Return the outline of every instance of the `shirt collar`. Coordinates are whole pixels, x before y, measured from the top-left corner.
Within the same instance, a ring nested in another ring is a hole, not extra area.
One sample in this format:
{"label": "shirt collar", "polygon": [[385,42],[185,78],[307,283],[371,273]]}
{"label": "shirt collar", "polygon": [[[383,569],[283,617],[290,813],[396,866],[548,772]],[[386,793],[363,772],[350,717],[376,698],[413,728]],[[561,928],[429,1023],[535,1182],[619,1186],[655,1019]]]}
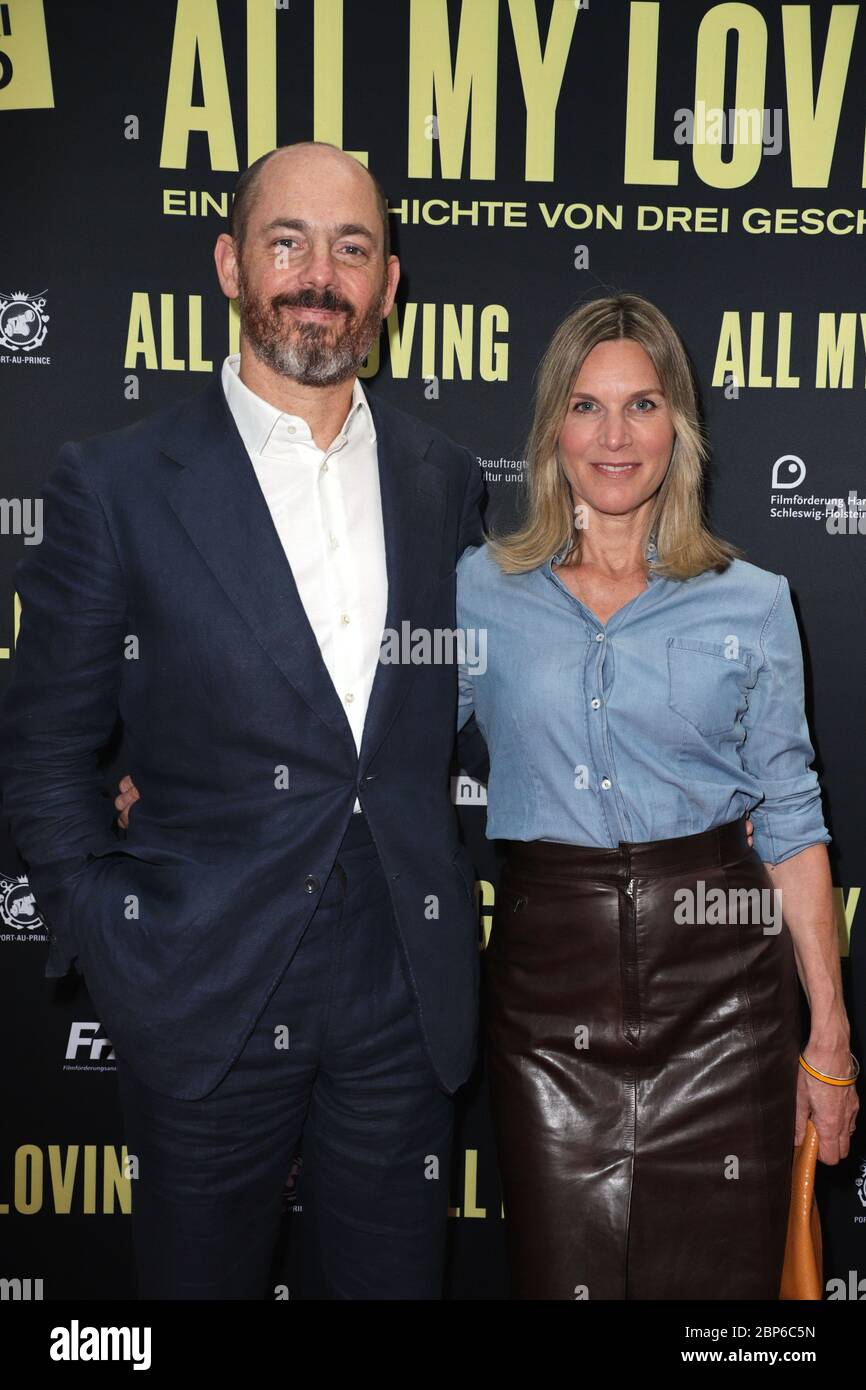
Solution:
{"label": "shirt collar", "polygon": [[[283,412],[250,389],[239,377],[240,353],[226,356],[221,369],[221,380],[224,393],[244,444],[250,454],[262,454],[269,445],[283,447],[296,443],[313,442],[309,424],[301,417]],[[367,441],[372,444],[376,439],[376,431],[368,400],[357,376],[354,382],[352,400],[347,416],[339,433],[347,435],[363,421],[367,427]],[[290,427],[294,427],[294,433],[288,433]]]}

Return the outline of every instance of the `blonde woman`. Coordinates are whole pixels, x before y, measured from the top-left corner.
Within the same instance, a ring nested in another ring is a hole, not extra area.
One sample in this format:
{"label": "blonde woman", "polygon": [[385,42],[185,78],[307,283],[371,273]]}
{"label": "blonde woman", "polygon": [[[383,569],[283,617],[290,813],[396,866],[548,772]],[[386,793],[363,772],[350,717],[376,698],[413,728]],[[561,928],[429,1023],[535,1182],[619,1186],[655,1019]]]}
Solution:
{"label": "blonde woman", "polygon": [[[540,366],[528,457],[528,514],[521,531],[466,551],[458,566],[458,628],[487,630],[486,671],[461,670],[460,725],[474,712],[490,752],[487,836],[507,843],[486,967],[487,1058],[502,1180],[514,1297],[537,1299],[778,1299],[789,1200],[792,1148],[811,1115],[827,1164],[845,1157],[858,1106],[853,1062],[842,998],[821,796],[804,708],[802,656],[787,580],[742,559],[702,521],[701,492],[704,450],[688,358],[674,329],[658,309],[633,294],[587,303],[559,325]],[[810,1030],[801,1050],[797,971],[811,1008]],[[754,849],[747,844],[745,816],[754,822]]]}

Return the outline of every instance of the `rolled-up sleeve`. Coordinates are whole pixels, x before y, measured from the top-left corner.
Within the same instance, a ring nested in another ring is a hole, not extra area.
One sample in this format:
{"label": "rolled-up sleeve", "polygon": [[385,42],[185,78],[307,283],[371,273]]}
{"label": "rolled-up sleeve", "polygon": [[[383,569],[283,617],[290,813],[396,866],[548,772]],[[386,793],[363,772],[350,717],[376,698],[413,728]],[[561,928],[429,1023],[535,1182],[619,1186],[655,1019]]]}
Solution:
{"label": "rolled-up sleeve", "polygon": [[742,721],[748,733],[742,747],[743,766],[761,784],[763,798],[749,813],[754,825],[754,847],[764,862],[775,864],[784,861],[813,843],[829,843],[831,838],[824,823],[820,783],[811,763],[815,757],[805,712],[802,648],[787,579],[780,575],[778,589],[761,637],[763,660]]}
{"label": "rolled-up sleeve", "polygon": [[465,667],[462,663],[458,675],[459,685],[459,691],[457,721],[456,731],[459,732],[464,726],[474,712],[474,690],[472,678],[467,672]]}

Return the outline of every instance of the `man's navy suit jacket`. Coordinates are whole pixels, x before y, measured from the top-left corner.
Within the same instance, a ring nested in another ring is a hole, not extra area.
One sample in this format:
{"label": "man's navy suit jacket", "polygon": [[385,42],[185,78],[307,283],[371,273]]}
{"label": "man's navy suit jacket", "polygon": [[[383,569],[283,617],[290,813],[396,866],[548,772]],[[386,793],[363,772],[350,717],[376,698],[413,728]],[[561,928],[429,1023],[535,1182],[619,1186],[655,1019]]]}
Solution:
{"label": "man's navy suit jacket", "polygon": [[[383,864],[431,1061],[443,1089],[452,1093],[472,1070],[477,1032],[479,948],[472,861],[461,843],[448,781],[456,723],[456,665],[379,662],[359,751],[312,631],[255,473],[216,376],[201,392],[126,428],[64,445],[44,491],[43,541],[18,562],[15,578],[23,607],[12,680],[0,708],[0,779],[3,807],[53,939],[45,975],[62,976],[76,956],[107,1034],[145,1085],[177,1098],[201,1099],[226,1075],[290,960],[320,896],[359,796]],[[367,393],[376,428],[388,580],[387,629],[454,629],[456,563],[465,546],[481,541],[481,472],[475,457],[440,431]],[[119,838],[98,760],[121,718],[129,769],[141,793],[126,839]]]}

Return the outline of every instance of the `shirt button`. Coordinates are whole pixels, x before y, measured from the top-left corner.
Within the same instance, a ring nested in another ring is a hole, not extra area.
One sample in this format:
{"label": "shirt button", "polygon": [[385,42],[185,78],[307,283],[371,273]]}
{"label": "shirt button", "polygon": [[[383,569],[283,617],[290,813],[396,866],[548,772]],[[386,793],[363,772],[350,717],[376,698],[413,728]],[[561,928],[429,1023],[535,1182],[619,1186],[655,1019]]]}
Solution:
{"label": "shirt button", "polygon": [[601,703],[600,699],[594,698],[591,702],[591,706],[593,709],[597,709],[600,707]]}
{"label": "shirt button", "polygon": [[349,692],[344,697],[345,703],[350,703],[353,701],[354,697],[353,693]]}
{"label": "shirt button", "polygon": [[612,784],[611,780],[607,777],[604,777],[601,781],[601,787],[606,790],[611,788]]}
{"label": "shirt button", "polygon": [[345,625],[349,623],[350,619],[348,614],[343,613],[340,620],[341,624]]}
{"label": "shirt button", "polygon": [[596,633],[595,640],[599,642],[603,641],[605,636],[603,632]]}
{"label": "shirt button", "polygon": [[288,428],[288,433],[293,434],[296,432],[296,427],[290,425],[286,428]]}
{"label": "shirt button", "polygon": [[304,881],[304,889],[308,894],[312,894],[319,890],[319,879],[314,876],[307,876]]}
{"label": "shirt button", "polygon": [[328,471],[328,465],[326,461],[322,463],[320,471],[324,473]]}
{"label": "shirt button", "polygon": [[337,538],[334,533],[330,533],[330,544],[332,549],[338,548],[339,543]]}

